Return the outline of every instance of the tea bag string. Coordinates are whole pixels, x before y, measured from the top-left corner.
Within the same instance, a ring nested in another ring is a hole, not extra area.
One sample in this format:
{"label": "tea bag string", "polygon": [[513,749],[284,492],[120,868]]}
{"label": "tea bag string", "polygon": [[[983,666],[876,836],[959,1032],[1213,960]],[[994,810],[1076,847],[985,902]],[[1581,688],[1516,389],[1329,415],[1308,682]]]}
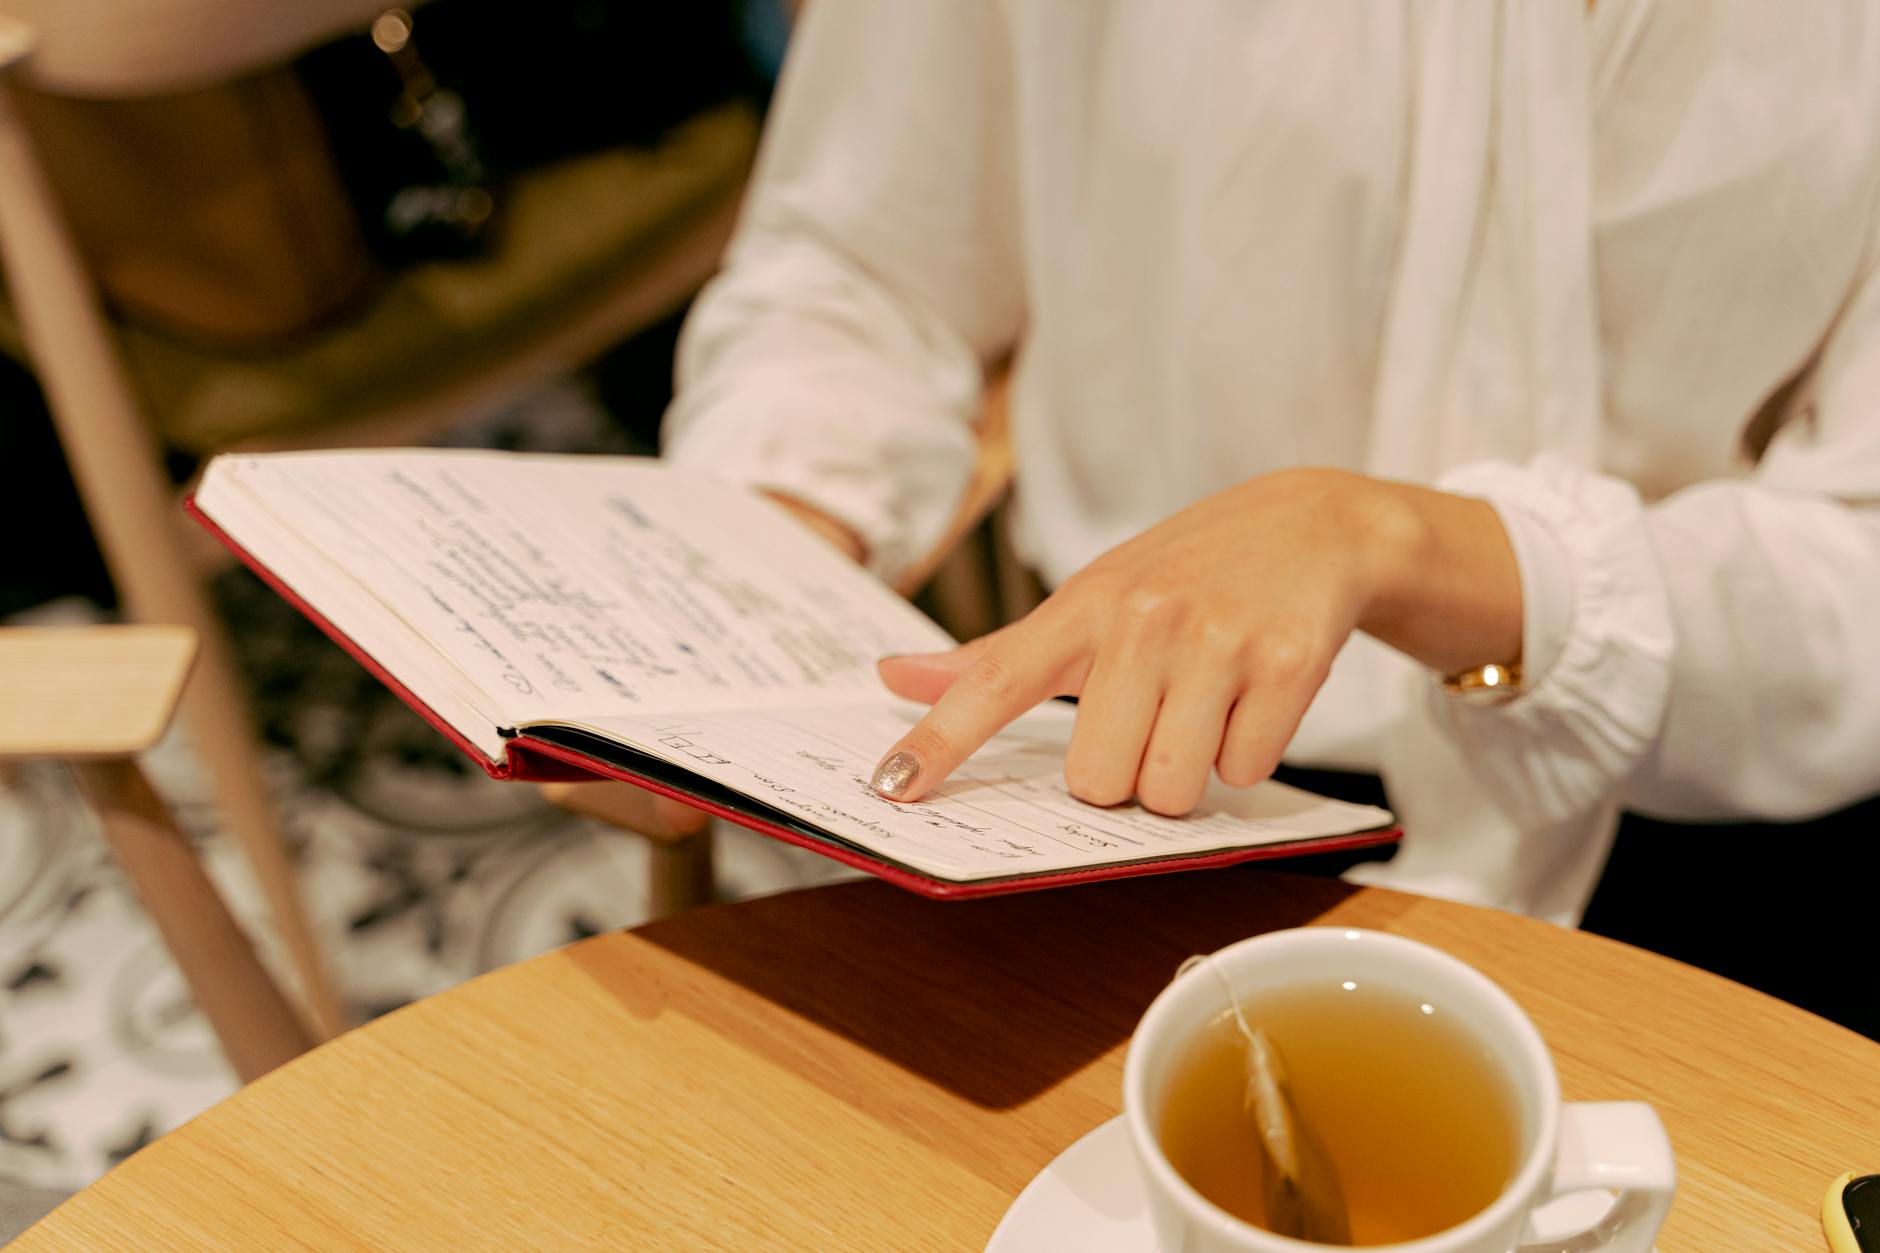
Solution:
{"label": "tea bag string", "polygon": [[1204,966],[1217,977],[1227,994],[1229,1006],[1240,1033],[1250,1045],[1257,1045],[1254,1034],[1242,1011],[1238,995],[1226,974],[1210,954],[1198,954],[1185,959],[1178,967],[1176,974],[1178,979],[1195,968]]}
{"label": "tea bag string", "polygon": [[1237,993],[1222,967],[1208,955],[1196,955],[1179,965],[1176,978],[1203,964],[1218,979],[1227,994],[1230,1010],[1245,1044],[1246,1085],[1244,1095],[1244,1107],[1254,1116],[1269,1165],[1287,1182],[1297,1179],[1300,1169],[1297,1118],[1279,1078],[1280,1062],[1267,1036],[1251,1028],[1242,1011]]}
{"label": "tea bag string", "polygon": [[1248,1081],[1245,1101],[1257,1120],[1266,1168],[1261,1179],[1267,1226],[1281,1234],[1324,1243],[1350,1244],[1349,1218],[1337,1167],[1313,1132],[1301,1120],[1282,1076],[1284,1064],[1265,1032],[1256,1032],[1245,1019],[1237,993],[1222,967],[1208,955],[1194,955],[1180,964],[1176,978],[1203,964],[1222,982],[1237,1028],[1247,1044]]}

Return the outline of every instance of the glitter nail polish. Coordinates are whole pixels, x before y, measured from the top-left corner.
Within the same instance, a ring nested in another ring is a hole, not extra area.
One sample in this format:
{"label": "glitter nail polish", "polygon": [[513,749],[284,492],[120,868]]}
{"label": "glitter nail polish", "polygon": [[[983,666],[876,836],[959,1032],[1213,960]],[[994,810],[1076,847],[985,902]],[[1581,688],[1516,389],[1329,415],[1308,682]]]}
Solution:
{"label": "glitter nail polish", "polygon": [[874,773],[871,784],[876,791],[892,799],[898,799],[904,795],[919,771],[920,765],[918,758],[910,752],[898,751],[882,762]]}

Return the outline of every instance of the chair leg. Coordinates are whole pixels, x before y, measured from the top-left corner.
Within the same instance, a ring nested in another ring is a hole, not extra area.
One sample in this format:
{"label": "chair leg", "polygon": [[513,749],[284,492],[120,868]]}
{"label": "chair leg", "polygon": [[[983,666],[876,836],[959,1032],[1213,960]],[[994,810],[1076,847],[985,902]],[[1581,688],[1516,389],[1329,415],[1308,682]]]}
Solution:
{"label": "chair leg", "polygon": [[198,617],[199,649],[194,670],[180,706],[193,745],[213,784],[217,812],[239,843],[266,902],[270,918],[298,978],[302,998],[320,1039],[332,1038],[350,1025],[303,904],[274,805],[265,785],[251,717],[220,622],[208,616]]}
{"label": "chair leg", "polygon": [[224,633],[184,552],[179,512],[160,463],[153,431],[144,420],[91,281],[17,115],[13,112],[7,74],[0,70],[0,256],[19,322],[93,529],[130,614],[139,621],[190,625],[201,637],[197,665],[182,707],[214,786],[222,818],[241,842],[296,970],[314,1023],[325,1036],[345,1029],[345,1018],[296,895],[277,821],[259,770],[253,730]]}
{"label": "chair leg", "polygon": [[678,840],[649,839],[647,843],[649,858],[649,878],[648,901],[653,918],[665,917],[712,901],[714,884],[712,834],[708,828],[701,833]]}
{"label": "chair leg", "polygon": [[308,1050],[315,1042],[289,1002],[259,962],[248,939],[205,874],[188,839],[178,831],[165,806],[132,760],[80,763],[78,770],[116,857],[158,929],[239,1076],[247,1082]]}

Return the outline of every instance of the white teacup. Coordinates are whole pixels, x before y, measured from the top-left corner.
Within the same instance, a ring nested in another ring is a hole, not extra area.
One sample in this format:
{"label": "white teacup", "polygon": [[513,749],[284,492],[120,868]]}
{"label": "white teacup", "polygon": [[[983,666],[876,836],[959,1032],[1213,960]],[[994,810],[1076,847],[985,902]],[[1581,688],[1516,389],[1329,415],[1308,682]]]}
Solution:
{"label": "white teacup", "polygon": [[1620,1193],[1595,1226],[1581,1235],[1532,1248],[1646,1253],[1670,1206],[1676,1177],[1669,1141],[1655,1112],[1645,1103],[1562,1103],[1554,1066],[1538,1031],[1511,998],[1479,971],[1429,946],[1384,933],[1329,927],[1311,927],[1272,933],[1233,944],[1174,980],[1152,1003],[1129,1044],[1124,1085],[1125,1114],[1162,1253],[1292,1253],[1325,1247],[1278,1235],[1247,1224],[1209,1202],[1180,1176],[1162,1150],[1157,1131],[1172,1070],[1189,1042],[1227,1008],[1227,992],[1212,963],[1244,1002],[1256,1003],[1262,989],[1355,978],[1444,1005],[1502,1067],[1516,1101],[1521,1151],[1514,1179],[1493,1203],[1460,1224],[1422,1239],[1387,1246],[1395,1253],[1507,1253],[1518,1248],[1529,1212],[1555,1197],[1594,1189]]}

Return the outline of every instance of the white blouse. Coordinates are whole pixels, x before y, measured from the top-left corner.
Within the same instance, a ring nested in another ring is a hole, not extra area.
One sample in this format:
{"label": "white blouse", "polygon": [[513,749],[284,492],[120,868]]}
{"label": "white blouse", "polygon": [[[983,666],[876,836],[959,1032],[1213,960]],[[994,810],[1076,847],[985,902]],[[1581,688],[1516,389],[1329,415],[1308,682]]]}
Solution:
{"label": "white blouse", "polygon": [[1880,15],[1860,0],[1806,5],[1610,0],[1474,0],[1329,6],[1318,0],[815,0],[795,38],[737,241],[685,328],[668,455],[807,499],[854,527],[885,575],[935,544],[962,489],[983,368],[1013,350],[1020,545],[1050,582],[1209,492],[1285,466],[1323,463],[1488,498],[1509,526],[1524,582],[1528,692],[1501,708],[1455,705],[1406,659],[1361,636],[1346,648],[1287,755],[1296,764],[1381,769],[1407,833],[1396,861],[1357,872],[1368,880],[1575,920],[1603,862],[1618,806],[1683,818],[1808,817],[1880,789],[1880,284],[1873,281],[1880,172]]}

